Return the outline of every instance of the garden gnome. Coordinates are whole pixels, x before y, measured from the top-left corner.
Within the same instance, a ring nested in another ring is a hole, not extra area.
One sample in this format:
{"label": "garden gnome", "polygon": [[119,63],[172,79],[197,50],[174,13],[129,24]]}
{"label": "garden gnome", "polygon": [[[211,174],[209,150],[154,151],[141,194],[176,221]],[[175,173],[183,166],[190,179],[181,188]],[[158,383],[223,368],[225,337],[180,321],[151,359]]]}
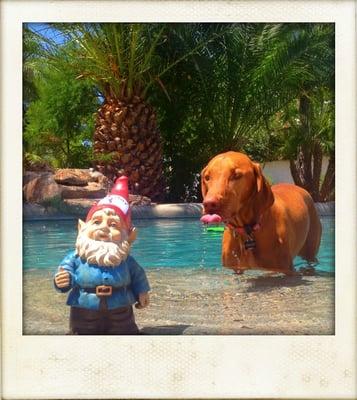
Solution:
{"label": "garden gnome", "polygon": [[71,290],[68,297],[67,304],[71,306],[70,311],[70,333],[88,335],[105,334],[112,335],[123,334],[127,335],[140,333],[135,321],[132,305],[136,303],[136,308],[145,308],[149,303],[149,284],[144,271],[129,253],[131,245],[136,237],[135,228],[132,227],[128,197],[128,178],[124,176],[117,179],[111,192],[90,209],[85,222],[79,220],[76,248],[63,259],[54,278],[54,283],[57,290],[63,293]]}

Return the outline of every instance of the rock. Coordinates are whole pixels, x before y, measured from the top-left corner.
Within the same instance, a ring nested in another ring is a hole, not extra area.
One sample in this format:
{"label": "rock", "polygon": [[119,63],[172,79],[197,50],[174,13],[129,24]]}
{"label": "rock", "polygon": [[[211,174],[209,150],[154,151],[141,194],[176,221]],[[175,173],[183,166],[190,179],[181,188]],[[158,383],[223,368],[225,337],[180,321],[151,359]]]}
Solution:
{"label": "rock", "polygon": [[54,178],[57,183],[62,185],[69,186],[80,186],[85,187],[91,182],[95,182],[100,184],[105,190],[107,190],[108,184],[108,178],[101,173],[90,168],[91,169],[59,169],[57,170]]}
{"label": "rock", "polygon": [[105,188],[103,188],[101,184],[96,182],[90,182],[85,186],[68,186],[62,185],[62,195],[63,199],[78,199],[83,198],[88,199],[99,198],[103,198],[107,192]]}
{"label": "rock", "polygon": [[33,160],[29,155],[25,155],[23,165],[23,167],[25,171],[41,172],[52,172],[53,174],[53,168],[44,160]]}
{"label": "rock", "polygon": [[23,185],[25,185],[32,180],[42,175],[48,173],[46,172],[42,172],[26,171],[23,175]]}
{"label": "rock", "polygon": [[89,181],[90,182],[95,182],[100,183],[103,187],[104,188],[108,188],[108,178],[100,172],[98,171],[93,171],[92,167],[89,171],[91,177]]}
{"label": "rock", "polygon": [[85,169],[58,169],[54,175],[54,179],[58,184],[72,186],[87,186],[88,182],[92,180],[92,177],[89,170]]}
{"label": "rock", "polygon": [[129,203],[131,206],[138,205],[150,205],[151,203],[151,199],[145,196],[129,194]]}
{"label": "rock", "polygon": [[[37,203],[41,203],[46,200],[56,197],[63,200],[80,199],[91,201],[94,199],[102,199],[109,191],[109,187],[108,178],[99,172],[91,169],[58,169],[55,174],[47,172],[35,172],[29,171],[25,172],[23,177],[24,189],[24,196],[25,202]],[[150,198],[143,196],[129,194],[129,202],[131,206],[139,206],[152,204]]]}
{"label": "rock", "polygon": [[48,172],[42,173],[30,173],[24,173],[24,180],[25,184],[23,190],[24,199],[26,202],[39,203],[55,198],[62,198],[62,192],[61,187],[57,184],[53,178],[53,174]]}

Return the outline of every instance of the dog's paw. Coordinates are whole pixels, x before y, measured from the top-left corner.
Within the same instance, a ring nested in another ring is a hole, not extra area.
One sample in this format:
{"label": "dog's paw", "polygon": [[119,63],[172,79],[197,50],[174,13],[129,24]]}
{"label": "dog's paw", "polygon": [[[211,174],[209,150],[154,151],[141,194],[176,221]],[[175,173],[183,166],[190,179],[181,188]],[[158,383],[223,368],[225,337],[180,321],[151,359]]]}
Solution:
{"label": "dog's paw", "polygon": [[242,275],[244,272],[244,270],[243,270],[237,269],[239,270],[234,270],[233,273],[237,275]]}
{"label": "dog's paw", "polygon": [[305,267],[301,267],[299,270],[300,273],[305,276],[311,276],[315,275],[316,271],[314,267],[312,266],[307,266]]}

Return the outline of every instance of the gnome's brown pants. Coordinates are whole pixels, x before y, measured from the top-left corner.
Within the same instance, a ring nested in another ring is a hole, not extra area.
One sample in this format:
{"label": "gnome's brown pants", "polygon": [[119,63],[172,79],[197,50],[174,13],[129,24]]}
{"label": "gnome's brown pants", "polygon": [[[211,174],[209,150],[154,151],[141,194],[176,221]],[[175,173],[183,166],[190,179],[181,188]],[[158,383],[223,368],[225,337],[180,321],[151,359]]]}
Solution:
{"label": "gnome's brown pants", "polygon": [[135,320],[132,306],[122,307],[110,310],[107,307],[105,298],[101,298],[99,310],[92,310],[76,307],[71,307],[70,312],[70,334],[87,335],[134,335],[139,333],[139,330],[135,322]]}

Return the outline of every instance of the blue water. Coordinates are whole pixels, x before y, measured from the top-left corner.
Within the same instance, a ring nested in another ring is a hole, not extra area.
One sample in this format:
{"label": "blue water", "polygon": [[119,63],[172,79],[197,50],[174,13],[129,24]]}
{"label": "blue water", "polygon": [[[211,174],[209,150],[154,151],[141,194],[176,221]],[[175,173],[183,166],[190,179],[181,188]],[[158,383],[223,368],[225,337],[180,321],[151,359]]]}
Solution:
{"label": "blue water", "polygon": [[[132,248],[131,253],[142,266],[147,268],[154,267],[220,267],[221,239],[223,233],[215,232],[208,232],[198,219],[148,219],[133,222],[138,230],[138,237]],[[40,269],[54,269],[59,263],[66,253],[73,250],[77,234],[77,220],[63,220],[61,221],[24,221],[23,248],[23,265],[25,269],[33,268]],[[334,245],[334,217],[324,217],[321,219],[323,226],[323,236],[318,256],[319,264],[316,269],[325,272],[334,272],[335,268]],[[305,265],[304,261],[297,257],[294,263],[297,267]]]}

